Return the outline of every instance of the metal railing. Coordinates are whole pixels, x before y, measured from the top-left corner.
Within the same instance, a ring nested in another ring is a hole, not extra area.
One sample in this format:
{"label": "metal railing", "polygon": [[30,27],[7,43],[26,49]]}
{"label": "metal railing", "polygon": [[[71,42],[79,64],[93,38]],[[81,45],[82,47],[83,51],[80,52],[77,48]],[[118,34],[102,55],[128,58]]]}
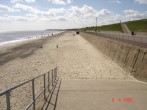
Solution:
{"label": "metal railing", "polygon": [[115,39],[121,39],[131,41],[135,42],[134,41],[136,42],[147,43],[147,36],[135,35],[124,34],[118,33],[114,33],[100,32],[95,33],[97,32],[86,32],[89,33],[96,35],[107,37]]}
{"label": "metal railing", "polygon": [[[36,108],[36,104],[35,103],[37,98],[43,93],[44,94],[44,98],[46,101],[46,90],[47,88],[49,92],[50,86],[54,86],[55,82],[56,82],[57,74],[57,67],[53,69],[44,74],[43,74],[32,79],[24,82],[15,86],[5,90],[1,92],[0,93],[0,97],[5,95],[6,97],[6,106],[7,110],[11,110],[11,99],[10,95],[13,90],[22,86],[31,82],[32,84],[31,83],[32,91],[32,100],[25,108],[25,110],[27,110],[32,106],[33,106],[33,110],[37,109]],[[35,83],[34,83],[36,79],[41,78],[39,77],[43,77],[43,86],[44,86],[42,91],[35,96]],[[46,78],[47,80],[47,85],[46,82]]]}

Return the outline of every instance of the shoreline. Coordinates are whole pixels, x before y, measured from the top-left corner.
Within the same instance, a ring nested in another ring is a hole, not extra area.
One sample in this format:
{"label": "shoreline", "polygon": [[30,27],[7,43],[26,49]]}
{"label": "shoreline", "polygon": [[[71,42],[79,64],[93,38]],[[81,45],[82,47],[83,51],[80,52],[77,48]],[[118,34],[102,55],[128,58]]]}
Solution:
{"label": "shoreline", "polygon": [[[16,56],[15,58],[10,58],[11,56],[10,54],[16,53],[14,54],[20,53],[24,50],[26,51],[29,50],[30,52],[28,54],[37,50],[38,49],[42,48],[45,43],[49,40],[59,35],[59,34],[63,34],[61,33],[63,32],[55,34],[52,36],[42,36],[39,38],[32,38],[28,39],[16,40],[8,42],[6,42],[2,44],[0,44],[0,65],[3,65],[5,63],[5,60],[9,60],[9,59],[12,60],[17,58],[21,56],[17,55]],[[4,56],[7,56],[5,59]],[[21,51],[21,52],[17,52],[20,51]],[[9,61],[6,61],[7,62]]]}
{"label": "shoreline", "polygon": [[[4,46],[8,44],[8,45],[14,43],[21,42],[29,40],[40,39],[47,37],[52,37],[54,35],[57,35],[64,32],[65,31],[60,31],[59,33],[58,31],[53,33],[52,33],[44,35],[40,35],[28,36],[18,39],[10,40],[2,42],[4,41],[1,41],[0,43],[0,47],[4,45]],[[50,34],[54,34],[52,35]]]}

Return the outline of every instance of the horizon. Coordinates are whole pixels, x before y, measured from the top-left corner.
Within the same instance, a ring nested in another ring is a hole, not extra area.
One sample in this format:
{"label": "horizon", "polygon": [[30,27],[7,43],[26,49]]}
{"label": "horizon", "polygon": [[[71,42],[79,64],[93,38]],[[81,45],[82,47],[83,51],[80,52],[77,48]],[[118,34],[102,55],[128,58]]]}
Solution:
{"label": "horizon", "polygon": [[37,32],[38,31],[55,31],[53,30],[57,31],[68,30],[66,29],[45,29],[41,30],[20,30],[8,31],[0,31],[0,33],[7,33],[20,32],[28,32],[31,31],[29,32],[33,31],[31,32],[35,31]]}
{"label": "horizon", "polygon": [[17,31],[32,31],[36,30],[57,29],[70,29],[94,26],[96,25],[96,17],[98,17],[98,21],[97,24],[98,26],[112,24],[118,23],[121,21],[123,22],[142,19],[146,19],[147,17],[147,0],[115,0],[104,0],[106,1],[100,0],[79,0],[81,1],[75,0],[0,0],[0,32]]}

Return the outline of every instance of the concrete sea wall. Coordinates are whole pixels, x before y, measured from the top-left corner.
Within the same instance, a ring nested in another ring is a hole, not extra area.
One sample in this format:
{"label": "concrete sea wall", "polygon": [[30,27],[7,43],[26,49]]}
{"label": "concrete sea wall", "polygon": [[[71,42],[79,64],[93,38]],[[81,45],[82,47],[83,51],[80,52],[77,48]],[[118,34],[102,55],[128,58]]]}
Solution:
{"label": "concrete sea wall", "polygon": [[108,39],[94,35],[82,32],[79,34],[83,37],[93,45],[104,54],[109,57],[115,62],[123,68],[130,74],[132,75],[136,78],[143,81],[147,81],[147,49],[131,45],[130,45],[126,43],[116,41]]}

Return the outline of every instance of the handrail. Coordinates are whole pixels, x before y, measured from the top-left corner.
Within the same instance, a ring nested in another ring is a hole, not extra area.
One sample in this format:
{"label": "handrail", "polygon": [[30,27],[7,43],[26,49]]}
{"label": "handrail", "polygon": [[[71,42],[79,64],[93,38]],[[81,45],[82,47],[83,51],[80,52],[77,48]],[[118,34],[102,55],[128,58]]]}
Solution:
{"label": "handrail", "polygon": [[[17,88],[22,86],[30,82],[32,82],[32,100],[27,106],[25,110],[29,109],[29,106],[30,108],[33,104],[33,110],[37,109],[36,108],[35,102],[38,97],[44,92],[44,98],[46,101],[46,91],[45,91],[48,87],[48,91],[51,83],[51,86],[54,86],[57,76],[57,67],[49,71],[48,72],[43,74],[31,79],[24,82],[22,82],[22,83],[12,87],[1,92],[0,93],[0,97],[4,95],[6,95],[6,100],[7,110],[11,110],[11,105],[10,100],[11,102],[10,97],[11,99],[10,95],[11,91],[12,91]],[[35,86],[34,88],[35,84],[34,81],[39,78],[41,77],[43,76],[44,83],[44,87],[42,91],[38,94],[35,96]],[[48,75],[48,82],[46,85],[46,75]],[[51,73],[51,77],[50,79],[50,75]]]}
{"label": "handrail", "polygon": [[113,38],[120,39],[131,41],[133,42],[134,40],[136,42],[147,43],[147,37],[139,35],[132,35],[126,34],[122,33],[124,34],[118,33],[113,33],[99,32],[98,33],[92,32],[85,32],[88,33],[101,36],[112,38],[115,39]]}
{"label": "handrail", "polygon": [[85,33],[98,36],[101,37],[102,37],[114,40],[119,41],[130,44],[131,45],[139,46],[140,47],[147,48],[147,37],[136,35],[121,34],[114,33],[110,33],[98,32],[99,33],[91,32],[82,32]]}

